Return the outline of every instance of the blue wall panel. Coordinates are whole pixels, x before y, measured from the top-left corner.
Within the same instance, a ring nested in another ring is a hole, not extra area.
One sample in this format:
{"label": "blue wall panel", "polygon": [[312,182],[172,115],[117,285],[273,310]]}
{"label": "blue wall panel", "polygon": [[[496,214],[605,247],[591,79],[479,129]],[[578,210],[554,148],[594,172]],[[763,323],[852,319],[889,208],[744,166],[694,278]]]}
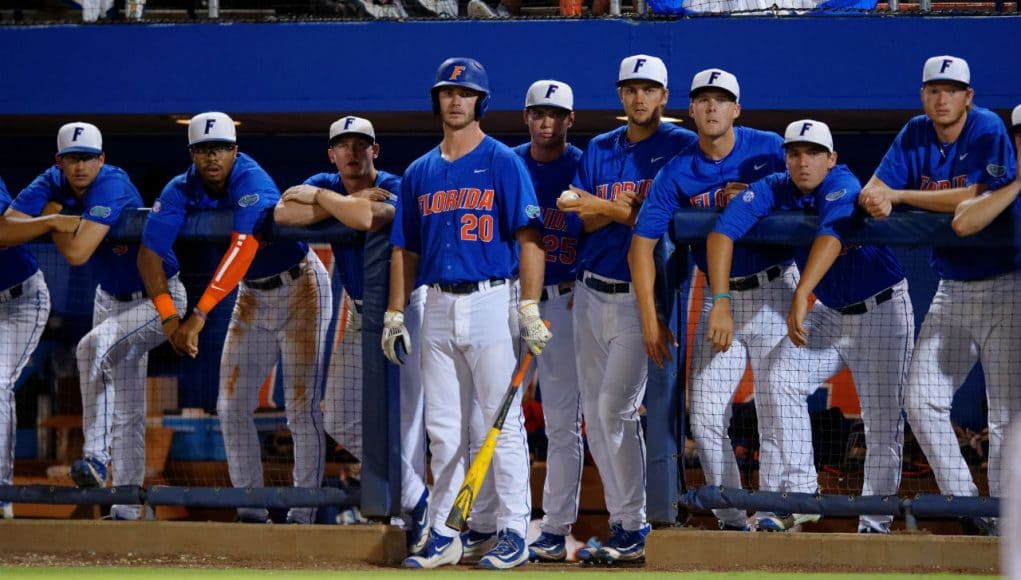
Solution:
{"label": "blue wall panel", "polygon": [[0,27],[0,54],[19,56],[5,63],[4,82],[0,83],[0,110],[5,114],[68,114],[181,113],[217,109],[233,112],[423,111],[429,108],[426,92],[438,63],[450,55],[478,57],[491,72],[495,110],[518,110],[526,87],[538,77],[559,78],[574,84],[578,109],[618,109],[614,88],[619,58],[641,51],[666,59],[677,96],[682,99],[693,72],[711,66],[726,67],[741,78],[744,105],[756,109],[917,109],[921,67],[926,56],[950,53],[969,59],[980,104],[996,108],[1012,108],[1021,94],[1021,75],[1015,74],[1016,39],[1021,31],[1021,17],[892,18],[822,17],[818,18],[702,18],[669,22],[633,22],[618,20],[481,22],[323,22],[319,23]]}

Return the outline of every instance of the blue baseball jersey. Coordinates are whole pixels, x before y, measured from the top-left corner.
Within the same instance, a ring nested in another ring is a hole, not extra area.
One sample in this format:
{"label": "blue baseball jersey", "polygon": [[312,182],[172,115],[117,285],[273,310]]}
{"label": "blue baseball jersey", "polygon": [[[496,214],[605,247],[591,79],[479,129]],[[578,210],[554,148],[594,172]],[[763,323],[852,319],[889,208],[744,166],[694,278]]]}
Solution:
{"label": "blue baseball jersey", "polygon": [[[362,300],[364,293],[364,248],[360,246],[352,246],[343,244],[333,243],[332,247],[334,259],[334,277],[339,279],[343,287],[353,300]],[[304,183],[308,185],[333,191],[344,195],[348,195],[338,172],[317,174],[307,179]],[[385,202],[396,207],[396,195],[400,192],[401,178],[386,172],[378,171],[374,186],[390,192],[394,195]]]}
{"label": "blue baseball jersey", "polygon": [[[634,232],[645,238],[658,239],[668,231],[674,215],[679,208],[711,208],[721,210],[726,203],[724,188],[727,182],[751,183],[771,174],[786,170],[782,138],[774,133],[742,127],[734,127],[735,141],[733,150],[722,160],[712,160],[705,155],[697,142],[691,144],[665,165],[654,180],[647,197],[641,208]],[[753,246],[741,244],[735,246],[731,274],[736,277],[748,275],[791,260],[793,256],[791,250],[777,246]],[[692,244],[692,254],[695,262],[703,272],[708,272],[705,241]]]}
{"label": "blue baseball jersey", "polygon": [[[740,239],[762,218],[774,210],[799,210],[819,217],[820,223],[816,236],[834,236],[844,244],[843,251],[816,287],[814,293],[823,304],[832,308],[838,308],[861,301],[905,279],[903,269],[892,252],[887,247],[846,245],[843,240],[848,233],[863,225],[863,214],[857,210],[857,200],[861,190],[860,182],[845,165],[836,165],[816,190],[808,194],[802,194],[795,185],[788,172],[777,173],[753,183],[748,190],[733,199],[716,223],[714,230],[735,240]],[[795,260],[800,268],[804,268],[810,251],[809,245],[795,249]]]}
{"label": "blue baseball jersey", "polygon": [[[574,183],[577,187],[606,200],[614,200],[624,191],[637,192],[640,200],[645,197],[658,171],[674,156],[697,139],[694,133],[670,123],[662,123],[654,135],[637,143],[630,143],[626,136],[626,125],[593,138],[583,156]],[[580,268],[609,278],[626,281],[632,280],[627,258],[633,228],[613,221],[604,227],[582,235]]]}
{"label": "blue baseball jersey", "polygon": [[[39,270],[36,258],[25,245],[7,247],[0,246],[0,291],[7,289],[22,282]],[[13,203],[4,181],[0,178],[0,215]]]}
{"label": "blue baseball jersey", "polygon": [[[272,222],[273,210],[280,197],[280,192],[270,176],[250,157],[243,153],[238,153],[224,192],[211,192],[207,191],[193,163],[188,171],[172,179],[154,204],[143,230],[142,243],[163,258],[165,267],[175,273],[179,268],[173,245],[189,213],[203,209],[233,209],[233,231],[260,237],[267,232]],[[257,279],[273,275],[289,269],[305,257],[309,247],[303,242],[282,241],[262,244],[245,276],[246,279]]]}
{"label": "blue baseball jersey", "polygon": [[[51,201],[62,204],[64,214],[81,215],[82,219],[112,227],[118,220],[124,208],[142,208],[143,202],[140,194],[124,170],[105,163],[83,197],[79,198],[71,188],[59,167],[53,166],[41,174],[19,193],[12,205],[13,209],[32,216],[40,215],[45,205]],[[102,289],[111,294],[128,294],[144,289],[137,268],[137,256],[138,244],[120,244],[104,241],[97,248],[88,262]]]}
{"label": "blue baseball jersey", "polygon": [[558,209],[556,203],[561,192],[569,187],[576,173],[583,152],[578,147],[569,144],[561,157],[550,163],[538,163],[529,154],[531,143],[525,143],[513,149],[524,161],[534,186],[538,203],[542,211],[543,231],[543,244],[545,252],[545,267],[544,284],[549,285],[575,279],[576,271],[578,241],[582,228],[582,223],[576,214],[566,213]]}
{"label": "blue baseball jersey", "polygon": [[[941,144],[938,139],[932,121],[925,115],[916,116],[904,126],[893,142],[876,171],[876,176],[893,189],[927,190],[936,191],[985,184],[990,191],[1008,184],[1014,177],[1016,166],[1011,140],[999,116],[984,108],[974,107],[967,115],[963,130],[955,143]],[[970,248],[933,248],[931,261],[941,278],[957,280],[975,280],[999,275],[1015,269],[1012,252],[978,252]]]}
{"label": "blue baseball jersey", "polygon": [[403,177],[391,240],[394,245],[420,255],[417,284],[472,282],[496,278],[510,278],[517,269],[516,231],[525,227],[541,229],[540,212],[533,186],[523,162],[510,148],[487,135],[478,146],[466,155],[452,162],[445,161],[438,146],[412,163]]}

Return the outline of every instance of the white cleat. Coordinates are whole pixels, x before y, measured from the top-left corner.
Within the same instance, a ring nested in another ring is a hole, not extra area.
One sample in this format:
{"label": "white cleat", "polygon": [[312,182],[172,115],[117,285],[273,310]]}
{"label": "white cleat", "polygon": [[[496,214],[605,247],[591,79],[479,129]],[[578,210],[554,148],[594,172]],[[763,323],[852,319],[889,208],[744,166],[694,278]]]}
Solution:
{"label": "white cleat", "polygon": [[434,531],[430,531],[429,538],[425,551],[422,555],[410,556],[403,561],[402,567],[414,569],[431,569],[446,565],[454,565],[460,561],[462,554],[462,548],[460,536],[447,537],[439,535]]}

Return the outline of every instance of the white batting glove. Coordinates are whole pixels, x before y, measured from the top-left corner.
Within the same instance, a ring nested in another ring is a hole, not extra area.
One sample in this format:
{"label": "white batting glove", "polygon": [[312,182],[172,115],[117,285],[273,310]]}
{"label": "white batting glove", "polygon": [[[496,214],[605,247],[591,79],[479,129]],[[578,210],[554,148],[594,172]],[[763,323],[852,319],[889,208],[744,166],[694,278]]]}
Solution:
{"label": "white batting glove", "polygon": [[384,326],[382,338],[382,347],[386,358],[396,365],[403,365],[404,359],[411,351],[410,336],[404,322],[403,312],[394,310],[387,310],[384,315]]}
{"label": "white batting glove", "polygon": [[521,336],[533,354],[539,356],[552,337],[552,333],[545,323],[541,318],[537,300],[524,300],[519,307],[519,324],[521,331]]}

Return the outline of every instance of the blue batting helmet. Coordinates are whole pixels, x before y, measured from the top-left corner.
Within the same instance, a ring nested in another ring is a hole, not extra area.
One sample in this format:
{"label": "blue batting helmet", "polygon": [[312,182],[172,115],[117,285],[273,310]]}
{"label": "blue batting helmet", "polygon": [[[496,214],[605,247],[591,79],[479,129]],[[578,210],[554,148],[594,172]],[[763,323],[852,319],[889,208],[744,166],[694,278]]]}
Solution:
{"label": "blue batting helmet", "polygon": [[439,114],[438,90],[446,86],[454,86],[467,88],[483,94],[476,102],[476,119],[481,119],[487,111],[490,101],[490,94],[488,76],[483,66],[476,60],[464,57],[454,57],[448,59],[441,64],[436,73],[436,81],[431,90],[431,94],[434,114]]}

